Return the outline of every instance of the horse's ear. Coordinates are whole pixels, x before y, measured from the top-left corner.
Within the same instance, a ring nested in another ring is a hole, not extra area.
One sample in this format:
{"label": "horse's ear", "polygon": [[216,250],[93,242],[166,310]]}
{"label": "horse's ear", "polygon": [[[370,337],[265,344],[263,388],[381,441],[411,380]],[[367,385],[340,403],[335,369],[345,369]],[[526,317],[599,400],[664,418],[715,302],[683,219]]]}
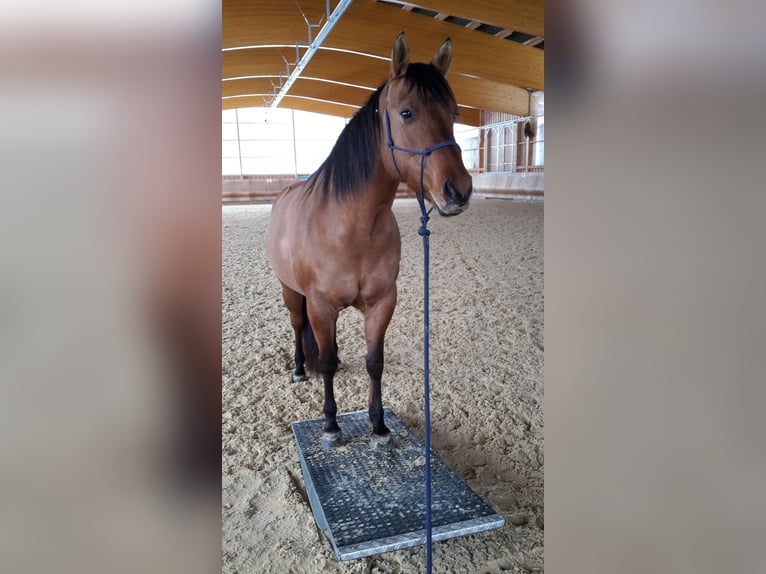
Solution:
{"label": "horse's ear", "polygon": [[400,32],[396,39],[392,50],[391,65],[391,77],[395,78],[404,74],[406,71],[409,64],[409,50],[405,39],[404,32]]}
{"label": "horse's ear", "polygon": [[450,65],[452,54],[452,48],[451,39],[447,38],[439,48],[430,62],[434,66],[445,76]]}

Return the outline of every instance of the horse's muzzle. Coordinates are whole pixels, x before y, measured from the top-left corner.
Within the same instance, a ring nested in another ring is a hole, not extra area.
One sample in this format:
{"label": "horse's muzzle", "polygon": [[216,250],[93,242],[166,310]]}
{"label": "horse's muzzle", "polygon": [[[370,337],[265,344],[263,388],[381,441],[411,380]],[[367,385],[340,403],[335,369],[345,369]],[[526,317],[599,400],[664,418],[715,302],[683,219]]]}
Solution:
{"label": "horse's muzzle", "polygon": [[468,189],[462,193],[455,188],[451,179],[447,177],[442,187],[442,192],[445,202],[445,206],[440,206],[438,202],[434,202],[438,212],[444,216],[449,216],[456,215],[467,209],[470,198],[472,194],[472,183],[469,179]]}

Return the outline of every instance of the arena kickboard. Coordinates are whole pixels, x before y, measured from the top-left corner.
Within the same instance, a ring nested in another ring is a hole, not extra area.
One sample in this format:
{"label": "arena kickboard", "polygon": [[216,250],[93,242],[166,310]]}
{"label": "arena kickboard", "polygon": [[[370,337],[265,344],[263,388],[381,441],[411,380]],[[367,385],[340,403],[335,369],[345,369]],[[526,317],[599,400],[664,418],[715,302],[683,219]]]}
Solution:
{"label": "arena kickboard", "polygon": [[[390,450],[375,451],[370,448],[371,425],[366,410],[337,416],[344,438],[343,446],[326,449],[322,445],[323,418],[290,423],[298,449],[304,481],[311,508],[318,526],[328,534],[338,560],[350,560],[425,544],[425,509],[424,496],[425,462],[423,445],[387,407],[384,420],[392,433],[394,444]],[[443,463],[432,451],[431,457],[432,511],[432,541],[439,541],[502,527],[505,521]]]}

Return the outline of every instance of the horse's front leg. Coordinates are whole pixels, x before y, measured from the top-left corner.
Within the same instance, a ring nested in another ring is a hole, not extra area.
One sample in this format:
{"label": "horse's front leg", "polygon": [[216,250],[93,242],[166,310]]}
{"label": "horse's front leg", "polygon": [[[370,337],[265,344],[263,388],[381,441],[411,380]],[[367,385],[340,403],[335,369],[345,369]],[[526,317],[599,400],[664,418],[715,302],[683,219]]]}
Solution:
{"label": "horse's front leg", "polygon": [[396,303],[396,292],[395,288],[372,306],[365,310],[365,335],[367,346],[366,366],[369,377],[369,393],[368,400],[369,414],[373,429],[371,440],[371,444],[374,449],[391,445],[390,432],[384,422],[381,382],[384,365],[384,339],[386,330],[393,314]]}
{"label": "horse's front leg", "polygon": [[311,324],[318,348],[318,370],[324,385],[324,403],[323,410],[325,417],[325,422],[323,436],[323,445],[327,447],[338,446],[342,441],[342,435],[336,418],[337,412],[337,406],[334,396],[333,382],[338,363],[335,342],[336,324],[338,313],[333,310],[332,306],[322,301],[307,299],[307,306],[308,317]]}

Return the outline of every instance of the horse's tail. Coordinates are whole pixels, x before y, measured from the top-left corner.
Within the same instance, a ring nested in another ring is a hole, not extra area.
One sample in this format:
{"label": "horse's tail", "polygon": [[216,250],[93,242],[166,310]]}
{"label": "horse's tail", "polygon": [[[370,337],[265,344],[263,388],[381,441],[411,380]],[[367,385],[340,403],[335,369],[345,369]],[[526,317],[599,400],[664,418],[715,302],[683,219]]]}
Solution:
{"label": "horse's tail", "polygon": [[302,345],[304,354],[305,366],[308,370],[315,372],[319,372],[319,351],[312,327],[310,323],[307,311],[307,306],[306,299],[304,296],[302,305],[303,325],[301,336],[302,340]]}

